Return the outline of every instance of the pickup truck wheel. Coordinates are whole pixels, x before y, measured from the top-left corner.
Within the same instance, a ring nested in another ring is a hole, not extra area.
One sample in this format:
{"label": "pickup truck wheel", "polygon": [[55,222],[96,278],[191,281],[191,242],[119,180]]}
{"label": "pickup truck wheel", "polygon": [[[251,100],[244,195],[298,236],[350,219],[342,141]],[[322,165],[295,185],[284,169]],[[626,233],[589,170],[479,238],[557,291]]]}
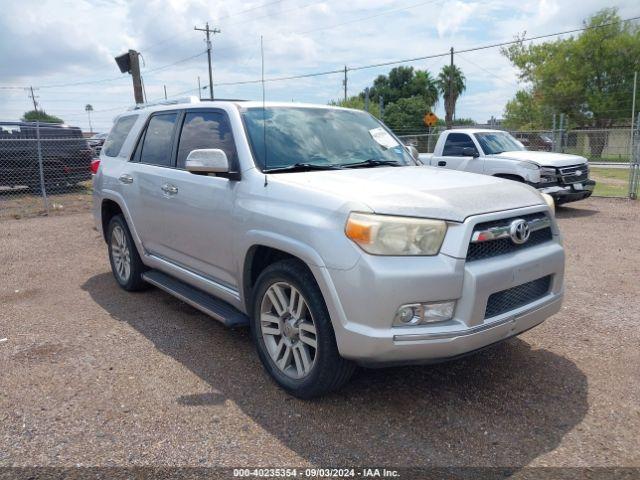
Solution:
{"label": "pickup truck wheel", "polygon": [[268,372],[279,385],[293,395],[302,398],[310,398],[327,393],[338,388],[347,382],[356,366],[339,355],[331,322],[323,297],[311,273],[297,260],[284,260],[269,266],[258,278],[254,291],[253,312],[251,328],[260,359]]}
{"label": "pickup truck wheel", "polygon": [[142,277],[145,267],[141,260],[134,242],[123,215],[116,215],[110,220],[107,232],[109,258],[113,274],[120,287],[128,291],[136,291],[144,289],[147,286]]}

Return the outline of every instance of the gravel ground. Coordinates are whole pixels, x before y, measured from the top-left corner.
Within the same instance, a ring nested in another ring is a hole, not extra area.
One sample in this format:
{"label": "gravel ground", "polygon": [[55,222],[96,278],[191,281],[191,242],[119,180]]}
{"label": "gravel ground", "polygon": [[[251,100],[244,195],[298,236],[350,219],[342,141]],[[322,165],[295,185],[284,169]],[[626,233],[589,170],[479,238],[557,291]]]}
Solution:
{"label": "gravel ground", "polygon": [[317,466],[373,465],[406,466],[640,466],[640,286],[640,204],[624,200],[592,199],[558,210],[568,255],[566,300],[562,312],[528,333],[468,358],[440,365],[362,371],[340,392],[315,401],[298,401],[281,392],[262,370],[246,331],[232,331],[157,289],[131,295],[119,289],[110,274],[104,245],[87,214],[0,221],[0,340],[0,387],[0,465],[70,465]]}

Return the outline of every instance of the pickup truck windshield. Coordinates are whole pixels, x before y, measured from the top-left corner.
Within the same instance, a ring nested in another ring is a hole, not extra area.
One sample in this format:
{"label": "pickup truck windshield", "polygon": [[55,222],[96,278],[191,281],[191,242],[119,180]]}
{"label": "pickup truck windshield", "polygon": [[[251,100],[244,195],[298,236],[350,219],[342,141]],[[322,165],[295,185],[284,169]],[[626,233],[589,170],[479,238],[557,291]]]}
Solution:
{"label": "pickup truck windshield", "polygon": [[314,169],[365,168],[393,165],[416,165],[404,147],[373,117],[365,112],[326,108],[284,107],[245,108],[241,113],[258,167],[264,171],[266,162],[266,171],[302,169]]}
{"label": "pickup truck windshield", "polygon": [[510,151],[521,151],[525,149],[520,142],[519,142],[509,134],[505,132],[484,132],[474,134],[480,145],[485,155],[497,154]]}

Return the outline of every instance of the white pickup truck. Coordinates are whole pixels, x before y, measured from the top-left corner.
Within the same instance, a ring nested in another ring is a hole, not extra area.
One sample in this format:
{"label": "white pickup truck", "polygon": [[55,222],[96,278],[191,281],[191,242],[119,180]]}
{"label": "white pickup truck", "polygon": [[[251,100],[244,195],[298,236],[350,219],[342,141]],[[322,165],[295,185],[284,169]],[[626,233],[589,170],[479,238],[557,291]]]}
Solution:
{"label": "white pickup truck", "polygon": [[557,204],[567,203],[589,197],[592,193],[596,182],[589,179],[589,169],[587,159],[581,156],[549,152],[527,151],[523,145],[506,131],[470,128],[464,129],[446,130],[439,137],[433,154],[420,154],[419,159],[424,165],[441,167],[495,176],[529,184],[544,193],[551,195]]}

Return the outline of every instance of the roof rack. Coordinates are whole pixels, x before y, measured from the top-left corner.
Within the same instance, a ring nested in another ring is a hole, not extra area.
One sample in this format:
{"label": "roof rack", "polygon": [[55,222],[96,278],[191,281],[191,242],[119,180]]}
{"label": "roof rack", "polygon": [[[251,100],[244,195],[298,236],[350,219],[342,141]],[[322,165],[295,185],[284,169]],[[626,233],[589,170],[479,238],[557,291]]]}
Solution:
{"label": "roof rack", "polygon": [[138,110],[153,106],[169,105],[173,105],[185,103],[198,103],[201,101],[195,96],[190,96],[168,100],[160,100],[160,101],[138,104],[128,109],[129,111],[134,110]]}
{"label": "roof rack", "polygon": [[211,99],[207,98],[203,98],[199,100],[202,101],[209,101],[207,102],[216,101],[223,101],[240,102],[244,102],[249,101],[251,100],[244,99],[224,98],[217,98]]}

